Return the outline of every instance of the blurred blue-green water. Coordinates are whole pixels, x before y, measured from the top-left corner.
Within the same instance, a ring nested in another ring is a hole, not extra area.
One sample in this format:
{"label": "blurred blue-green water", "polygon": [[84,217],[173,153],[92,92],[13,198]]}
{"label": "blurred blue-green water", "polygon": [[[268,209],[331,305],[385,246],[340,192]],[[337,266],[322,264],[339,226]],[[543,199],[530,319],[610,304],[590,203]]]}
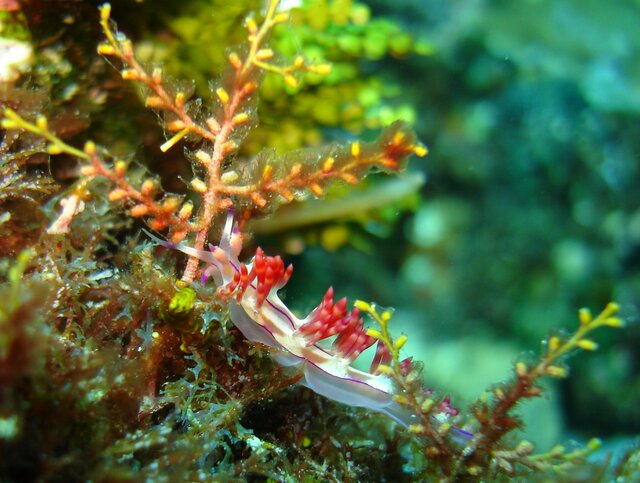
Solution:
{"label": "blurred blue-green water", "polygon": [[[373,14],[394,18],[427,47],[429,54],[387,60],[369,66],[377,75],[402,87],[394,102],[415,108],[415,128],[431,152],[426,158],[413,161],[409,169],[428,174],[420,200],[411,213],[397,212],[393,231],[388,239],[377,238],[375,221],[363,222],[363,232],[352,234],[354,242],[328,257],[320,248],[311,248],[297,260],[297,271],[316,275],[299,279],[314,294],[331,282],[342,293],[396,307],[397,328],[411,335],[406,352],[425,362],[426,383],[451,394],[463,407],[484,389],[507,377],[515,360],[539,354],[542,339],[551,332],[577,325],[577,309],[584,305],[598,312],[610,299],[618,302],[628,327],[621,331],[603,331],[596,336],[602,346],[596,353],[572,355],[570,379],[549,386],[548,396],[521,408],[529,423],[526,435],[545,447],[564,438],[610,437],[633,438],[640,432],[640,330],[638,323],[640,280],[640,67],[639,2],[586,0],[509,2],[505,1],[369,0]],[[358,247],[360,236],[368,240],[367,253]]]}

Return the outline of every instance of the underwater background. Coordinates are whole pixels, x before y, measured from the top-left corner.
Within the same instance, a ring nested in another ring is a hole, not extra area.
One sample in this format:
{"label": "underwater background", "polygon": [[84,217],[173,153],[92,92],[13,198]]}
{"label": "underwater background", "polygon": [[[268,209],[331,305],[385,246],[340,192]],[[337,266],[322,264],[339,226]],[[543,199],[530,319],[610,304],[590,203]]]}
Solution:
{"label": "underwater background", "polygon": [[[562,1],[368,1],[374,16],[395,20],[420,43],[420,53],[398,59],[391,57],[367,66],[392,93],[384,108],[411,121],[420,137],[430,148],[429,156],[412,162],[408,170],[427,174],[419,198],[408,201],[409,210],[384,210],[360,223],[328,224],[317,234],[325,245],[307,249],[295,263],[297,271],[309,266],[305,283],[316,293],[329,282],[362,299],[362,288],[370,290],[370,299],[397,309],[396,318],[411,336],[406,351],[424,362],[427,385],[450,388],[455,400],[469,400],[504,376],[522,352],[537,351],[545,336],[573,320],[577,306],[601,306],[609,300],[617,300],[629,325],[625,331],[605,334],[599,352],[571,359],[571,377],[549,388],[549,397],[522,405],[529,424],[527,436],[546,446],[569,436],[579,439],[596,434],[631,444],[640,432],[639,339],[638,319],[640,215],[637,185],[640,180],[638,111],[640,100],[640,71],[635,60],[640,44],[636,30],[640,17],[638,2]],[[350,231],[349,240],[329,258],[323,254],[341,234],[337,226]],[[313,269],[318,263],[328,268],[324,274]],[[375,38],[377,47],[391,40]]]}
{"label": "underwater background", "polygon": [[[627,321],[637,321],[638,267],[638,202],[634,188],[638,181],[637,133],[638,71],[632,60],[640,39],[633,32],[638,20],[638,5],[631,2],[519,2],[463,3],[441,10],[435,5],[422,11],[433,11],[431,21],[443,37],[435,41],[442,60],[424,70],[427,87],[418,93],[418,105],[428,105],[440,114],[418,116],[435,155],[429,161],[428,199],[405,225],[413,250],[402,266],[403,279],[413,290],[430,292],[429,302],[423,309],[427,320],[442,321],[430,335],[437,337],[439,331],[475,339],[471,346],[449,355],[448,365],[470,351],[482,351],[466,365],[473,367],[532,340],[539,340],[561,320],[569,320],[576,306],[610,298],[621,302]],[[638,328],[632,322],[626,335],[614,334],[606,353],[575,361],[573,373],[553,400],[565,429],[571,432],[638,435]],[[449,375],[452,381],[465,372],[463,364]],[[422,272],[410,268],[413,262],[425,266]],[[550,433],[554,423],[539,425]]]}
{"label": "underwater background", "polygon": [[[424,385],[448,397],[461,412],[512,376],[515,362],[535,363],[551,336],[568,337],[578,322],[578,308],[588,307],[596,313],[613,300],[626,327],[596,333],[597,351],[574,351],[565,361],[570,377],[545,381],[544,394],[516,406],[525,421],[515,440],[532,441],[538,453],[552,452],[559,442],[578,449],[597,436],[603,444],[589,459],[596,465],[572,470],[572,481],[608,481],[614,471],[625,482],[639,477],[640,391],[640,63],[640,2],[633,0],[393,0],[305,0],[282,2],[281,11],[291,9],[291,21],[274,30],[270,46],[281,59],[303,58],[333,64],[328,76],[307,72],[295,83],[271,72],[259,80],[258,122],[241,145],[238,156],[249,159],[268,147],[278,153],[335,142],[376,139],[382,128],[399,119],[409,124],[429,150],[427,157],[413,157],[398,177],[376,172],[355,187],[345,183],[329,186],[322,197],[286,204],[264,218],[255,209],[247,218],[247,259],[257,245],[296,267],[283,296],[294,311],[307,314],[331,285],[338,294],[394,308],[392,331],[409,335],[402,353],[424,363]],[[354,423],[365,411],[327,402],[303,388],[269,383],[276,364],[235,333],[224,309],[200,287],[183,315],[173,312],[184,256],[154,250],[140,229],[151,225],[126,214],[106,182],[93,181],[66,235],[46,233],[60,214],[60,201],[86,186],[72,155],[50,151],[37,135],[10,138],[4,133],[0,170],[0,246],[3,304],[0,314],[0,435],[1,481],[183,481],[205,480],[299,481],[418,481],[436,477],[437,469],[381,416]],[[95,50],[102,39],[97,2],[0,1],[0,79],[0,103],[33,120],[44,113],[55,135],[74,147],[91,140],[142,171],[132,176],[141,182],[150,171],[168,192],[187,193],[192,170],[185,142],[163,154],[158,148],[169,136],[144,107],[146,94],[130,86]],[[245,39],[243,19],[265,7],[259,0],[184,0],[180,2],[113,0],[112,16],[144,65],[162,65],[176,86],[213,103],[215,82],[225,78],[227,50]],[[146,352],[158,332],[173,353]],[[521,473],[503,473],[484,473],[497,480]],[[243,391],[256,397],[234,406]],[[551,479],[567,477],[553,469]]]}

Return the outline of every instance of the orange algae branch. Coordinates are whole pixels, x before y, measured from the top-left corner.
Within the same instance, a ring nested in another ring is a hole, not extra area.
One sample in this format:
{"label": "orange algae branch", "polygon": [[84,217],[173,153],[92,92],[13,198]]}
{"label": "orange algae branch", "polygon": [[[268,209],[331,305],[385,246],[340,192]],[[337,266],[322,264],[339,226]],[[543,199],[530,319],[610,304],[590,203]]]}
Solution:
{"label": "orange algae branch", "polygon": [[[145,101],[146,106],[156,110],[165,116],[165,128],[173,134],[160,148],[166,152],[182,139],[204,141],[203,146],[194,154],[195,162],[204,174],[205,179],[194,178],[190,185],[201,197],[202,202],[194,221],[188,228],[179,231],[180,235],[171,238],[178,242],[189,232],[195,232],[195,248],[202,249],[205,245],[212,221],[219,212],[230,208],[234,203],[228,196],[244,197],[261,210],[269,203],[260,193],[254,190],[228,186],[233,178],[233,170],[223,174],[223,166],[230,156],[235,154],[247,131],[246,127],[254,122],[255,96],[261,72],[268,71],[281,75],[289,85],[297,84],[294,74],[298,72],[313,72],[326,75],[331,69],[327,64],[309,65],[300,57],[290,66],[281,66],[271,63],[275,53],[264,45],[274,26],[288,21],[288,14],[276,11],[280,1],[270,0],[263,21],[259,24],[251,17],[246,22],[248,51],[244,57],[233,51],[228,57],[229,71],[225,82],[214,89],[218,104],[216,112],[206,115],[203,124],[196,121],[196,115],[191,113],[188,93],[168,87],[163,80],[162,70],[157,68],[148,73],[135,57],[131,42],[120,34],[114,34],[110,20],[110,4],[101,6],[101,25],[107,40],[97,48],[101,54],[119,59],[123,65],[121,72],[123,79],[135,81],[145,86],[150,92]],[[183,274],[183,280],[190,283],[195,277],[198,266],[198,259],[190,256]],[[136,212],[144,213],[142,208]]]}
{"label": "orange algae branch", "polygon": [[241,184],[228,184],[218,187],[219,191],[227,195],[246,198],[257,197],[263,200],[272,200],[275,194],[280,201],[288,202],[305,196],[304,192],[309,191],[316,196],[322,196],[327,185],[339,180],[355,185],[372,169],[376,168],[388,172],[397,172],[402,170],[408,158],[413,154],[424,156],[427,152],[426,147],[417,141],[413,132],[407,125],[401,122],[396,122],[384,130],[379,139],[369,143],[355,142],[349,145],[335,143],[325,147],[293,151],[280,158],[276,158],[268,153],[258,156],[254,161],[253,174],[240,178]]}
{"label": "orange algae branch", "polygon": [[[127,178],[129,164],[121,160],[110,163],[105,160],[103,154],[93,142],[87,142],[82,150],[67,144],[50,131],[45,116],[39,116],[35,122],[29,122],[10,108],[3,110],[2,128],[20,130],[33,133],[42,137],[48,142],[47,151],[53,155],[65,153],[75,157],[82,161],[79,171],[82,177],[76,188],[63,207],[63,211],[52,225],[50,233],[65,233],[74,215],[80,212],[87,190],[87,181],[95,177],[107,178],[114,186],[107,196],[111,203],[123,202],[132,205],[129,214],[134,217],[146,216],[152,229],[157,230],[169,228],[171,240],[178,242],[183,239],[187,232],[193,230],[189,218],[193,206],[190,202],[182,203],[181,197],[174,195],[165,195],[159,199],[160,191],[159,183],[152,178],[145,179],[139,188],[133,185]],[[75,204],[76,210],[70,210]]]}
{"label": "orange algae branch", "polygon": [[[242,223],[256,210],[268,211],[278,204],[311,195],[322,196],[329,183],[341,180],[351,184],[357,183],[373,168],[394,172],[401,170],[407,157],[412,154],[423,156],[427,152],[407,126],[397,123],[386,130],[378,141],[371,143],[354,142],[346,146],[334,144],[322,149],[296,151],[280,157],[266,151],[252,160],[232,159],[255,119],[256,90],[263,71],[278,73],[291,85],[297,72],[329,73],[330,65],[308,65],[300,56],[290,65],[281,66],[273,63],[273,52],[263,45],[274,25],[288,21],[287,13],[277,12],[278,0],[271,0],[263,20],[260,24],[250,17],[246,22],[248,51],[243,57],[234,51],[228,56],[229,72],[224,83],[215,89],[217,106],[202,117],[196,104],[190,100],[191,94],[173,86],[165,80],[161,67],[146,70],[136,58],[131,41],[117,31],[110,18],[111,6],[105,3],[100,9],[100,23],[106,39],[97,49],[100,54],[116,59],[121,65],[120,72],[123,79],[137,82],[146,88],[145,105],[162,114],[164,127],[171,134],[160,150],[166,151],[182,140],[199,143],[198,149],[188,154],[197,174],[188,184],[201,199],[198,208],[178,195],[163,195],[159,183],[150,177],[138,185],[129,180],[129,165],[123,161],[108,162],[108,153],[89,141],[83,151],[67,144],[49,130],[46,119],[41,116],[33,124],[10,110],[5,110],[2,126],[9,129],[21,129],[43,136],[49,143],[47,147],[50,155],[65,153],[81,159],[79,185],[94,177],[107,178],[114,186],[108,196],[110,202],[126,205],[132,217],[144,217],[152,230],[168,230],[170,241],[177,243],[194,233],[193,247],[200,251],[205,247],[209,231],[216,216],[234,206],[238,207]],[[66,204],[54,231],[64,231],[80,208],[82,199],[78,197]],[[200,261],[192,255],[188,260],[181,279],[186,282],[194,281]]]}
{"label": "orange algae branch", "polygon": [[[251,48],[248,57],[242,61],[237,55],[232,56],[233,78],[229,87],[217,87],[216,92],[220,106],[220,113],[208,116],[201,124],[190,111],[189,93],[169,87],[164,81],[162,69],[156,68],[151,72],[147,72],[135,57],[131,41],[120,34],[115,34],[110,19],[111,6],[107,3],[100,8],[101,24],[106,40],[97,50],[101,54],[119,59],[123,66],[121,73],[123,79],[135,81],[145,86],[150,93],[145,100],[146,106],[156,110],[165,116],[165,128],[174,134],[161,147],[161,151],[167,151],[185,137],[206,142],[203,149],[195,153],[194,159],[204,170],[206,177],[205,181],[195,178],[191,184],[194,189],[202,195],[202,202],[195,219],[189,227],[179,231],[180,235],[173,237],[173,241],[179,241],[191,231],[196,231],[196,246],[203,248],[213,218],[219,210],[229,206],[229,201],[222,198],[216,187],[220,184],[222,165],[227,156],[233,153],[239,145],[237,140],[232,139],[235,128],[249,121],[249,114],[241,109],[249,109],[252,95],[258,86],[254,80],[257,68],[252,65],[256,50],[273,25],[284,20],[274,14],[277,2],[272,2],[265,21],[257,33],[251,36]],[[186,266],[184,279],[192,280],[198,265],[191,260]],[[144,216],[145,208],[137,208],[135,213]],[[164,226],[150,226],[161,230]]]}

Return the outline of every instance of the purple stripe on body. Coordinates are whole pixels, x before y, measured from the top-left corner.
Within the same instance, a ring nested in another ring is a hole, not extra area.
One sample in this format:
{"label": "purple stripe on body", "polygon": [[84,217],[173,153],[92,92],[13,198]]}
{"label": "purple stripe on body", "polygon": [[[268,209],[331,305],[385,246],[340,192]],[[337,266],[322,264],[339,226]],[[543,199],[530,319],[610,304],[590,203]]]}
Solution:
{"label": "purple stripe on body", "polygon": [[381,393],[385,395],[389,395],[391,394],[381,389],[375,387],[361,380],[348,377],[343,377],[337,376],[326,371],[319,366],[313,362],[307,359],[307,362],[320,370],[325,373],[333,377],[346,381],[353,382],[359,384],[364,385]]}
{"label": "purple stripe on body", "polygon": [[475,436],[473,433],[467,431],[457,427],[453,427],[452,429],[459,435],[465,438],[469,439]]}
{"label": "purple stripe on body", "polygon": [[[288,320],[290,324],[292,329],[296,330],[297,329],[291,317],[282,309],[277,306],[267,298],[266,301],[273,309],[282,315]],[[322,352],[327,355],[331,356],[335,355],[330,352],[319,346],[314,344],[314,347]],[[228,262],[235,272],[240,273],[239,267],[232,262],[231,260],[227,260]],[[253,290],[257,292],[257,286],[253,283],[249,284]],[[273,338],[272,332],[267,330],[263,325],[256,323],[256,324],[268,331]],[[274,340],[278,341],[274,337]]]}

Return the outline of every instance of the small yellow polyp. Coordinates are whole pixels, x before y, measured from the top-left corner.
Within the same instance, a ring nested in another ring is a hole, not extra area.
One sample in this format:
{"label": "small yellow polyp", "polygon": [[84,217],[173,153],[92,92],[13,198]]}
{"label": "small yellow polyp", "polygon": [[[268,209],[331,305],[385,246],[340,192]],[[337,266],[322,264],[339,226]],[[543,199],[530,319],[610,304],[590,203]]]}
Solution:
{"label": "small yellow polyp", "polygon": [[364,312],[371,312],[372,308],[370,304],[364,301],[360,300],[356,300],[353,305],[360,310]]}
{"label": "small yellow polyp", "polygon": [[222,103],[223,104],[227,104],[229,101],[229,95],[225,89],[221,87],[217,89],[216,90],[216,94],[219,99]]}
{"label": "small yellow polyp", "polygon": [[177,143],[190,131],[187,127],[179,132],[163,144],[160,147],[160,149],[163,153],[167,151]]}

